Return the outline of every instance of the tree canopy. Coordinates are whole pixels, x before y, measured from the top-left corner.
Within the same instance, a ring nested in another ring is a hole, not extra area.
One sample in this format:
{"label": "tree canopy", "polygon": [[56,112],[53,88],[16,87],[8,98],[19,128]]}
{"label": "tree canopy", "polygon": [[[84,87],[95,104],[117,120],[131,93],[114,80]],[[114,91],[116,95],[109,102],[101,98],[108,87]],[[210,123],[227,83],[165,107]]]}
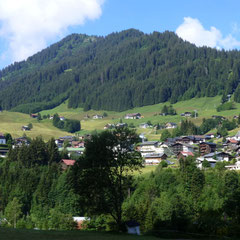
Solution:
{"label": "tree canopy", "polygon": [[84,157],[80,160],[74,169],[77,172],[75,173],[77,185],[76,190],[84,200],[84,206],[87,206],[87,211],[89,215],[106,214],[110,214],[120,229],[122,222],[122,204],[133,181],[132,177],[133,171],[139,170],[142,166],[143,162],[140,153],[134,150],[133,146],[138,140],[136,132],[127,128],[121,128],[113,131],[107,131],[93,135],[91,139],[86,142],[86,148]]}

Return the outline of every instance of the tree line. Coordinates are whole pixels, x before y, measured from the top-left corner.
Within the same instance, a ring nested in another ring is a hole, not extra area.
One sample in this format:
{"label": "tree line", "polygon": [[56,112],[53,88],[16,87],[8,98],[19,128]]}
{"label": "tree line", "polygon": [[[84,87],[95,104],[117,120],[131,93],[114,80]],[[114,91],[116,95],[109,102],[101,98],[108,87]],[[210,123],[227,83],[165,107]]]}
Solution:
{"label": "tree line", "polygon": [[81,130],[81,125],[79,120],[71,119],[67,119],[61,120],[58,114],[56,114],[58,113],[54,114],[53,119],[53,126],[54,126],[58,128],[66,131],[72,133],[76,132]]}
{"label": "tree line", "polygon": [[170,133],[170,131],[166,129],[162,131],[161,137],[160,141],[164,141],[168,138],[173,138],[182,136],[193,135],[203,135],[210,131],[211,130],[215,129],[217,130],[216,134],[222,136],[220,137],[225,137],[228,135],[228,131],[232,130],[236,128],[237,128],[240,123],[240,117],[239,115],[238,120],[233,119],[231,120],[218,118],[214,119],[203,119],[201,124],[200,126],[196,126],[193,122],[187,119],[186,120],[182,120],[180,126],[176,127],[178,128],[173,129],[172,133]]}

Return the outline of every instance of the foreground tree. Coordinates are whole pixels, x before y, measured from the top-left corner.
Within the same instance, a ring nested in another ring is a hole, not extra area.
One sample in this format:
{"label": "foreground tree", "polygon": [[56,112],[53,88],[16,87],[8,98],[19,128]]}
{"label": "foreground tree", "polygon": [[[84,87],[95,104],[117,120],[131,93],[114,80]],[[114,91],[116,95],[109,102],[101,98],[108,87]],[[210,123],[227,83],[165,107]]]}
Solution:
{"label": "foreground tree", "polygon": [[15,228],[16,228],[16,225],[17,221],[22,214],[21,207],[22,209],[22,205],[23,204],[19,203],[18,199],[14,197],[12,201],[8,203],[8,204],[5,209],[5,216],[8,221],[11,225],[12,226]]}
{"label": "foreground tree", "polygon": [[107,131],[98,134],[94,134],[91,139],[86,142],[86,148],[84,157],[78,162],[73,170],[77,179],[77,184],[76,188],[78,193],[85,199],[83,204],[86,208],[89,215],[110,214],[116,222],[118,230],[120,230],[122,223],[122,203],[127,195],[128,189],[131,185],[133,180],[133,171],[139,170],[142,166],[142,159],[140,153],[134,150],[133,146],[138,141],[138,137],[135,131],[127,128],[117,129],[111,132]]}

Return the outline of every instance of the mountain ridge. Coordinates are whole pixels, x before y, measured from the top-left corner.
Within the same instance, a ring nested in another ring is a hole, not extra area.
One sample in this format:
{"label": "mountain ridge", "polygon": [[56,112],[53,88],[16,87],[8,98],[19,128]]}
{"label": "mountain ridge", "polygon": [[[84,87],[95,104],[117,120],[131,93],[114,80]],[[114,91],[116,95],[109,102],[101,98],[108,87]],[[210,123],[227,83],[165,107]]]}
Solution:
{"label": "mountain ridge", "polygon": [[198,48],[194,45],[180,39],[175,33],[167,31],[163,33],[155,32],[147,34],[134,29],[110,34],[104,37],[79,34],[73,34],[30,57],[25,61],[14,64],[0,71],[0,104],[3,109],[28,113],[53,108],[69,98],[69,108],[84,107],[85,110],[93,109],[98,110],[110,110],[121,111],[135,107],[145,106],[167,101],[175,102],[195,97],[214,96],[221,94],[233,94],[240,82],[240,53],[236,51],[221,51],[205,47]]}

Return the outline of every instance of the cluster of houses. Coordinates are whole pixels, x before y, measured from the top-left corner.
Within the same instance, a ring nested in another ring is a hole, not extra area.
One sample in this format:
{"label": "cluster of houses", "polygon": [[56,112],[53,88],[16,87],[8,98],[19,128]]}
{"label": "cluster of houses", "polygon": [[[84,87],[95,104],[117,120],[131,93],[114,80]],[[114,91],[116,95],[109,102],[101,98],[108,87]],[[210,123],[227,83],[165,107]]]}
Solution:
{"label": "cluster of houses", "polygon": [[[96,114],[92,116],[92,119],[102,119],[105,117],[102,115]],[[84,119],[90,119],[91,118],[88,114],[84,116]]]}
{"label": "cluster of houses", "polygon": [[125,119],[138,119],[145,118],[139,113],[128,113],[130,114],[126,114],[124,118]]}
{"label": "cluster of houses", "polygon": [[126,123],[121,123],[113,124],[109,123],[105,125],[104,128],[105,130],[110,129],[127,127],[129,125]]}
{"label": "cluster of houses", "polygon": [[[141,153],[146,165],[150,165],[159,164],[162,160],[167,161],[168,164],[172,164],[171,159],[184,159],[189,156],[197,156],[196,161],[198,167],[203,169],[203,161],[208,162],[211,167],[214,167],[217,162],[221,162],[223,161],[230,162],[233,158],[237,160],[236,164],[230,164],[226,167],[229,169],[235,169],[240,170],[240,130],[236,135],[226,138],[226,142],[217,145],[217,144],[213,142],[214,136],[212,133],[204,135],[184,136],[173,138],[168,138],[165,142],[153,141],[145,141],[145,137],[142,137],[142,142],[135,147]],[[84,147],[85,140],[91,137],[89,134],[82,137],[68,136],[61,137],[55,140],[55,142],[60,152],[67,150],[69,157],[73,156],[79,156],[83,154],[85,148]],[[3,134],[0,133],[0,144],[2,145],[0,148],[0,157],[6,157],[9,148],[3,146],[6,145],[6,139]],[[14,147],[30,144],[26,137],[14,138]],[[63,159],[61,163],[64,170],[69,166],[74,166],[75,160]],[[116,124],[107,124],[104,129],[118,128],[127,126],[126,122]],[[167,128],[172,128],[177,125],[174,123],[168,123],[164,126]]]}
{"label": "cluster of houses", "polygon": [[167,123],[159,125],[159,124],[153,126],[152,124],[148,123],[141,123],[139,126],[139,128],[147,129],[148,128],[165,129],[172,129],[177,128],[177,124],[172,122],[167,122]]}
{"label": "cluster of houses", "polygon": [[234,158],[237,160],[236,164],[227,165],[226,168],[231,169],[240,170],[240,131],[235,136],[229,137],[225,143],[218,145],[212,141],[215,135],[210,133],[211,134],[196,136],[184,136],[173,138],[168,138],[165,142],[153,141],[149,141],[143,142],[136,148],[141,154],[145,161],[145,165],[159,164],[162,160],[175,159],[184,159],[189,156],[198,156],[196,159],[197,166],[201,169],[204,167],[202,162],[207,161],[210,167],[214,167],[217,162],[230,162]]}

